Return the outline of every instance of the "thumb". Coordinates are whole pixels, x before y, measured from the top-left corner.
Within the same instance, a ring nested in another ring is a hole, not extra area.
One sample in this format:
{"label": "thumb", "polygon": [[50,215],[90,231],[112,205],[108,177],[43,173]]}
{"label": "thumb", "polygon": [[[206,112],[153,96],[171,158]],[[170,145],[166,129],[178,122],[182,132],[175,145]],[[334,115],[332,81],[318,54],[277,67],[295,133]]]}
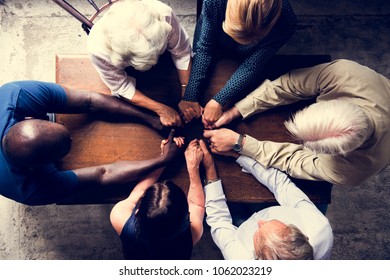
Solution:
{"label": "thumb", "polygon": [[206,138],[210,138],[214,135],[215,131],[213,130],[204,130],[203,136]]}
{"label": "thumb", "polygon": [[175,129],[171,129],[170,133],[168,137],[167,142],[171,142],[173,140],[174,132],[175,134]]}

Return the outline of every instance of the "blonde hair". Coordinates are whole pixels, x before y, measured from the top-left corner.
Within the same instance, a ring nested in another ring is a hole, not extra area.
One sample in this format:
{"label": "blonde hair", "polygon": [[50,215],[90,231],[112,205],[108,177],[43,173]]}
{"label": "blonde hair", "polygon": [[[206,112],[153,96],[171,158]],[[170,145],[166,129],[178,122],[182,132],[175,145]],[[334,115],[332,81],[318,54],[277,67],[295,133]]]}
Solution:
{"label": "blonde hair", "polygon": [[140,71],[146,71],[156,64],[160,55],[164,52],[167,46],[168,38],[172,28],[166,21],[166,16],[170,15],[172,11],[170,7],[160,1],[154,0],[127,0],[125,1],[120,1],[112,5],[100,20],[105,41],[105,46],[109,53],[109,56],[113,65],[124,68],[128,66],[131,66]]}
{"label": "blonde hair", "polygon": [[295,225],[290,224],[278,230],[263,232],[257,231],[254,236],[256,247],[254,248],[257,259],[268,260],[310,260],[314,258],[313,248],[308,241],[307,236],[302,233]]}
{"label": "blonde hair", "polygon": [[335,100],[318,102],[296,113],[290,120],[285,122],[285,126],[294,137],[303,141],[304,146],[317,153],[322,153],[335,155],[336,154],[345,155],[349,152],[361,146],[368,136],[369,131],[368,126],[368,119],[364,111],[357,105],[343,101]]}
{"label": "blonde hair", "polygon": [[249,44],[259,40],[266,36],[273,27],[279,18],[281,13],[283,1],[281,0],[228,0],[227,4],[225,20],[223,24],[223,31],[226,33],[236,41],[245,44]]}

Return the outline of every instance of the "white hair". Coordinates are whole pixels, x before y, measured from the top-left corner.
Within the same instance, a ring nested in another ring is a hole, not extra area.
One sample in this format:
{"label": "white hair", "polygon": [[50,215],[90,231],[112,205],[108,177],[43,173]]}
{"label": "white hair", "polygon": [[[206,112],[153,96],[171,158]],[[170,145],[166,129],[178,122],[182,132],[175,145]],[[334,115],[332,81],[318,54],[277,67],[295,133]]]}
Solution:
{"label": "white hair", "polygon": [[156,64],[160,55],[165,51],[169,35],[172,29],[171,25],[166,22],[166,17],[172,13],[172,9],[162,2],[155,0],[127,0],[114,3],[101,19],[102,28],[106,46],[113,65],[124,68],[128,66],[131,66],[140,71],[146,71]]}
{"label": "white hair", "polygon": [[304,109],[296,113],[290,120],[285,122],[285,126],[294,137],[303,141],[304,146],[317,153],[322,153],[335,155],[336,154],[346,155],[349,152],[361,146],[368,136],[369,131],[368,126],[368,119],[364,111],[357,105],[343,101],[335,100],[321,102],[315,103]]}

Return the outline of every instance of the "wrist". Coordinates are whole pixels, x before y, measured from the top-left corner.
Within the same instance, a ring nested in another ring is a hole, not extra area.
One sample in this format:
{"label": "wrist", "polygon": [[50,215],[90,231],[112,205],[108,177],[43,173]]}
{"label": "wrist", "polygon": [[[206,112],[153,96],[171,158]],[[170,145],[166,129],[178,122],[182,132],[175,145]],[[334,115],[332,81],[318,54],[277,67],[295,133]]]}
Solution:
{"label": "wrist", "polygon": [[240,112],[236,106],[233,106],[229,111],[232,119],[235,119],[241,116],[242,116]]}
{"label": "wrist", "polygon": [[205,186],[216,182],[220,180],[220,179],[221,178],[217,177],[212,179],[207,179],[207,177],[204,181],[204,184]]}
{"label": "wrist", "polygon": [[239,134],[236,142],[232,145],[232,149],[236,152],[240,152],[242,149],[245,142],[246,135],[244,134]]}
{"label": "wrist", "polygon": [[183,97],[185,93],[187,85],[188,84],[182,83],[181,86],[181,96]]}
{"label": "wrist", "polygon": [[206,181],[218,179],[219,178],[215,169],[211,171],[206,171],[205,174],[205,179]]}
{"label": "wrist", "polygon": [[193,175],[199,174],[199,170],[200,170],[199,166],[194,166],[192,167],[187,167],[187,170],[190,176]]}

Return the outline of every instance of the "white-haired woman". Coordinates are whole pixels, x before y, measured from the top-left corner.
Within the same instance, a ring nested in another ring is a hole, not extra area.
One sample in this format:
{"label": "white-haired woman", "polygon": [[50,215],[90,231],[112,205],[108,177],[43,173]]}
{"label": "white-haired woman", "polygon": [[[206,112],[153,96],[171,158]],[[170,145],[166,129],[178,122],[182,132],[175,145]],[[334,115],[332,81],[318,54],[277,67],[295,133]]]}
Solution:
{"label": "white-haired woman", "polygon": [[179,78],[182,85],[188,84],[191,63],[191,47],[188,34],[180,24],[176,16],[168,5],[156,0],[126,0],[114,3],[104,15],[92,28],[88,40],[88,51],[92,62],[104,82],[113,94],[135,105],[151,110],[159,115],[161,123],[165,126],[181,126],[181,120],[179,114],[173,109],[148,97],[136,88],[136,79],[128,75],[124,68],[130,67],[138,71],[144,71],[148,70],[157,63],[160,56],[166,51],[170,52],[174,63],[177,69]]}

